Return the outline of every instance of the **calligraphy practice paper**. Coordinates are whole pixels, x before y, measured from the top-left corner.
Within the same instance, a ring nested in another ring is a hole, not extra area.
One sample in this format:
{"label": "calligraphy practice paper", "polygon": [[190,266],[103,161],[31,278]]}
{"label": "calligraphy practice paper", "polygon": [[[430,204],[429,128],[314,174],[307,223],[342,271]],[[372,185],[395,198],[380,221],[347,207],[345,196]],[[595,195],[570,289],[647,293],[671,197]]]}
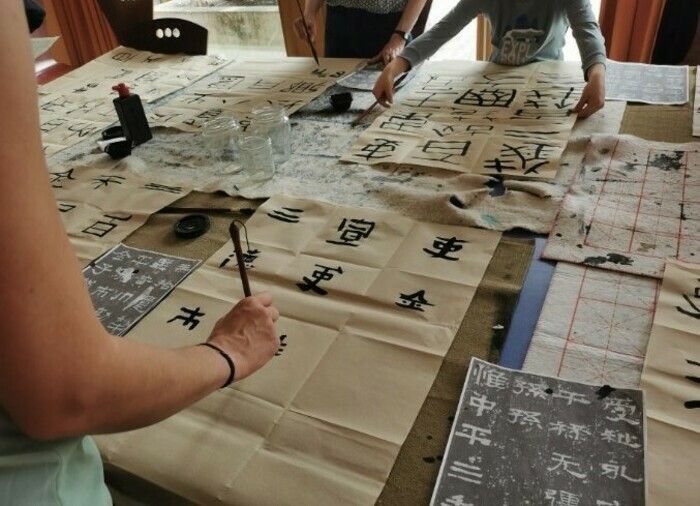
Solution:
{"label": "calligraphy practice paper", "polygon": [[629,136],[595,136],[589,145],[580,178],[571,187],[565,199],[543,254],[545,258],[560,260],[629,273],[661,278],[666,257],[694,262],[700,260],[700,144],[672,144],[651,142]]}
{"label": "calligraphy practice paper", "polygon": [[575,66],[562,63],[542,62],[516,68],[484,63],[441,62],[425,66],[418,75],[418,85],[411,85],[396,107],[387,110],[363,133],[342,160],[370,164],[390,163],[411,164],[479,174],[504,174],[551,179],[556,176],[559,161],[576,118],[571,111],[580,98],[583,82],[580,70]]}
{"label": "calligraphy practice paper", "polygon": [[644,426],[643,394],[641,390],[604,390],[600,387],[507,369],[472,358],[431,504],[435,506],[465,506],[513,504],[595,506],[632,504],[645,505]]}
{"label": "calligraphy practice paper", "polygon": [[171,256],[119,244],[89,265],[83,271],[87,287],[97,314],[106,330],[115,335],[122,336],[159,303],[184,279],[199,265],[200,261]]}
{"label": "calligraphy practice paper", "polygon": [[128,85],[132,93],[138,94],[145,104],[182,89],[230,62],[217,56],[162,55],[120,47],[39,88],[39,106],[41,118],[40,126],[46,155],[51,155],[91,137],[118,119],[112,101],[116,96],[111,87],[121,82]]}
{"label": "calligraphy practice paper", "polygon": [[[500,238],[500,234],[483,230],[418,222],[394,213],[347,207],[279,196],[271,198],[247,221],[244,235],[244,258],[253,292],[269,291],[282,315],[277,325],[281,343],[276,357],[256,374],[210,396],[190,408],[154,426],[134,432],[98,438],[103,455],[111,463],[199,503],[260,504],[374,504],[431,385]],[[128,337],[168,348],[205,342],[215,323],[244,295],[230,241],[135,327]],[[181,456],[190,464],[183,468]]]}
{"label": "calligraphy practice paper", "polygon": [[606,384],[620,388],[638,388],[653,318],[659,282],[655,279],[608,271],[560,262],[556,267],[523,367],[523,371],[587,383]]}
{"label": "calligraphy practice paper", "polygon": [[646,396],[648,427],[648,464],[649,496],[651,504],[695,504],[700,496],[700,484],[697,473],[698,456],[700,452],[700,357],[700,265],[669,260],[666,265],[642,376],[642,383]]}
{"label": "calligraphy practice paper", "polygon": [[642,63],[619,62],[607,59],[606,68],[606,99],[653,104],[679,105],[687,103],[689,98],[689,70],[688,66],[668,65],[653,65]]}
{"label": "calligraphy practice paper", "polygon": [[379,64],[369,65],[350,74],[338,80],[338,84],[346,88],[363,91],[372,91],[377,80],[381,74],[383,69],[383,65],[378,63]]}
{"label": "calligraphy practice paper", "polygon": [[49,178],[66,231],[79,259],[84,265],[113,247],[146,222],[149,216],[155,212],[189,193],[189,189],[166,185],[138,177],[124,168],[119,161],[112,160],[106,155],[102,155],[99,160],[89,166],[54,167],[49,170]]}
{"label": "calligraphy practice paper", "polygon": [[205,121],[221,116],[231,116],[244,123],[250,119],[248,115],[253,109],[273,104],[282,105],[288,115],[293,113],[320,95],[342,77],[353,71],[360,64],[360,60],[323,58],[319,67],[309,58],[287,58],[270,60],[250,60],[233,63],[203,79],[188,89],[186,94],[173,97],[149,112],[149,121],[156,126],[170,127],[185,131],[198,131]]}

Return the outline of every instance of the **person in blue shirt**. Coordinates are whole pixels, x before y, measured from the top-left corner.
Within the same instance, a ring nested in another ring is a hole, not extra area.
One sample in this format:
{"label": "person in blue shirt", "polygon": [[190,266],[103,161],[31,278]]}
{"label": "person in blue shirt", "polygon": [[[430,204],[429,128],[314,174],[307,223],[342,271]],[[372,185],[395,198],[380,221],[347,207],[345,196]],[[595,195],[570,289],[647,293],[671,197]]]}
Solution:
{"label": "person in blue shirt", "polygon": [[491,22],[493,51],[491,61],[505,65],[520,65],[543,60],[562,60],[566,31],[571,27],[581,55],[582,67],[587,83],[580,99],[574,110],[581,119],[587,117],[604,107],[605,96],[605,68],[606,56],[603,37],[591,7],[589,0],[460,0],[453,10],[429,30],[409,44],[396,59],[389,64],[378,79],[374,88],[374,94],[381,105],[390,106],[393,100],[393,82],[396,77],[433,55],[439,48],[458,33],[479,14],[484,14]]}

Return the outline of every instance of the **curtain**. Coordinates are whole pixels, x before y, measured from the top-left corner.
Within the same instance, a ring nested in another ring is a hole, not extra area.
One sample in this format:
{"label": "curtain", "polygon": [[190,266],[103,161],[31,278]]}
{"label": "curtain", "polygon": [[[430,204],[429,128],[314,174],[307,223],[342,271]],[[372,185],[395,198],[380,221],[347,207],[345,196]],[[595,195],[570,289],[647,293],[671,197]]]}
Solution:
{"label": "curtain", "polygon": [[61,40],[64,42],[70,65],[79,66],[105,53],[118,45],[117,40],[106,18],[102,12],[96,0],[44,0],[44,7],[54,15],[60,30]]}
{"label": "curtain", "polygon": [[652,63],[659,64],[675,65],[688,61],[689,51],[694,45],[697,53],[698,43],[693,44],[698,28],[698,23],[700,12],[700,2],[690,2],[686,0],[667,0],[661,21],[652,57]]}
{"label": "curtain", "polygon": [[600,16],[600,26],[605,39],[608,57],[614,60],[648,63],[651,61],[651,57],[665,2],[665,0],[602,0]]}

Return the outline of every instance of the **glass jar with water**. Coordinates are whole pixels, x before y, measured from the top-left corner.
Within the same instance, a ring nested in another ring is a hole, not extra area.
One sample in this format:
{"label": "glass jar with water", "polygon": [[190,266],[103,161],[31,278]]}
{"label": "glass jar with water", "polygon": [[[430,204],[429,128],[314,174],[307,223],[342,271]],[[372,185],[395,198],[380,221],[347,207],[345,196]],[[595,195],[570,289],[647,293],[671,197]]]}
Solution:
{"label": "glass jar with water", "polygon": [[278,104],[270,104],[252,109],[250,130],[253,135],[270,138],[275,162],[278,165],[283,163],[291,156],[291,125],[284,108]]}

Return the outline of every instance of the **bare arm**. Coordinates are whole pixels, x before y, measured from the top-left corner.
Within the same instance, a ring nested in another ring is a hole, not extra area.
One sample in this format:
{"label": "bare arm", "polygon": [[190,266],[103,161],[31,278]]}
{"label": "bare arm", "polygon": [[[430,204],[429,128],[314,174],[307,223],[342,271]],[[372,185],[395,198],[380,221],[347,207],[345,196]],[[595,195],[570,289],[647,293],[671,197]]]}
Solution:
{"label": "bare arm", "polygon": [[[408,0],[398,24],[396,30],[408,33],[412,30],[425,5],[426,0]],[[387,64],[396,58],[400,52],[405,48],[406,40],[397,33],[393,33],[383,48],[379,53],[369,60],[369,64],[381,61],[385,64]]]}
{"label": "bare arm", "polygon": [[[0,338],[0,405],[27,434],[36,438],[47,439],[136,428],[165,418],[220,387],[230,373],[226,362],[211,349],[196,347],[174,350],[163,350],[109,335],[103,328],[94,312],[79,266],[63,228],[49,183],[40,140],[36,87],[26,23],[20,0],[9,0],[3,4],[4,10],[0,20],[0,79],[3,83],[3,112],[0,116],[0,195],[0,233],[3,243],[0,253],[0,312],[4,317]],[[269,296],[247,299],[217,326],[212,339],[232,355],[243,377],[263,365],[274,353],[277,344],[272,321],[278,316]],[[259,345],[250,345],[257,338]]]}

